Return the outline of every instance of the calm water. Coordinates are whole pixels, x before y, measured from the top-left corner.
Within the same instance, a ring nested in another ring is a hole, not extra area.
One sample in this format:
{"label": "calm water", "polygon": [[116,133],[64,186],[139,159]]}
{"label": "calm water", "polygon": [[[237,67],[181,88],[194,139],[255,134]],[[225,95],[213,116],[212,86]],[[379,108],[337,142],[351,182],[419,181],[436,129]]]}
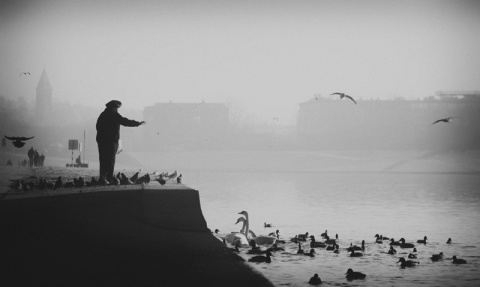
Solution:
{"label": "calm water", "polygon": [[[278,229],[282,239],[289,239],[297,234],[308,232],[320,240],[320,234],[327,230],[330,236],[339,235],[340,255],[316,247],[317,254],[314,258],[296,255],[297,245],[293,243],[285,243],[285,252],[276,252],[270,264],[250,264],[277,286],[308,286],[308,280],[314,273],[318,273],[323,282],[322,286],[480,286],[480,175],[440,174],[306,173],[254,173],[218,172],[212,173],[184,172],[184,183],[199,190],[203,214],[210,229],[218,229],[224,233],[240,230],[241,226],[235,224],[241,210],[248,211],[250,219],[250,228],[257,234],[267,234]],[[413,268],[401,269],[397,263],[399,257],[407,257],[411,249],[396,248],[399,254],[393,256],[386,253],[389,247],[388,243],[376,244],[373,236],[377,233],[397,239],[403,237],[416,245],[420,264]],[[365,257],[352,259],[345,250],[351,243],[359,245],[363,239],[366,243]],[[442,252],[449,258],[455,255],[468,261],[466,265],[453,265],[449,259],[434,263],[430,259],[431,255]],[[347,281],[344,275],[348,268],[368,274],[365,280]],[[416,244],[417,240],[427,235],[428,245]],[[251,257],[244,248],[240,256],[246,259]],[[264,228],[264,222],[271,223],[273,228]],[[450,236],[454,244],[444,244]],[[310,248],[306,242],[303,249]]]}

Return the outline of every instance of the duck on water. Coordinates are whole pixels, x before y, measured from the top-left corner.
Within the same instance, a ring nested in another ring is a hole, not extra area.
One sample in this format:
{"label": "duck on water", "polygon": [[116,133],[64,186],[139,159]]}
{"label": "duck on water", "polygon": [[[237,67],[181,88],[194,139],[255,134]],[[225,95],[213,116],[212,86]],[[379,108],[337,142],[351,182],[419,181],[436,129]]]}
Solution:
{"label": "duck on water", "polygon": [[363,279],[367,276],[366,275],[360,272],[356,272],[349,268],[345,274],[347,279],[348,280],[352,280]]}

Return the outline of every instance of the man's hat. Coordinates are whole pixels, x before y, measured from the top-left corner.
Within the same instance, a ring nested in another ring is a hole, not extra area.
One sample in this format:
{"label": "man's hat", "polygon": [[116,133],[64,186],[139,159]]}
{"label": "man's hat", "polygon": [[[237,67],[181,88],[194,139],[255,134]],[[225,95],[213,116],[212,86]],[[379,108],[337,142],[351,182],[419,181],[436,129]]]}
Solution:
{"label": "man's hat", "polygon": [[106,105],[106,107],[115,108],[120,108],[122,104],[120,101],[116,100],[113,100],[109,102]]}

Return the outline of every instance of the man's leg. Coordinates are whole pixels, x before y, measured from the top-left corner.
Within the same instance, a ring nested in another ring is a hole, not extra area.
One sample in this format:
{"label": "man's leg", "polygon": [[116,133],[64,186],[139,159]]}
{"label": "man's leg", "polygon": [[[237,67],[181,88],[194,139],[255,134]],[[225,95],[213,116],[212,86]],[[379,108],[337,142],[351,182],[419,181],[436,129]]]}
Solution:
{"label": "man's leg", "polygon": [[108,155],[108,159],[106,163],[106,177],[107,181],[112,181],[114,176],[114,169],[116,157],[116,155],[118,147],[118,143],[110,143],[109,146]]}
{"label": "man's leg", "polygon": [[99,179],[103,177],[104,178],[106,178],[107,167],[108,157],[108,145],[104,143],[98,143],[99,159]]}

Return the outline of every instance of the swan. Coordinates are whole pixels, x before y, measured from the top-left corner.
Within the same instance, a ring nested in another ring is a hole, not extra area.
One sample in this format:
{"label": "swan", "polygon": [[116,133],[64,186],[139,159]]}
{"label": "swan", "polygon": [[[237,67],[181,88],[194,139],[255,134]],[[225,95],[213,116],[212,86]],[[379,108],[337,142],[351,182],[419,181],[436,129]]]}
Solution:
{"label": "swan", "polygon": [[232,244],[236,244],[238,241],[241,246],[250,246],[247,234],[248,234],[248,222],[243,217],[239,217],[241,218],[238,218],[236,224],[243,222],[243,225],[241,230],[237,233],[233,233]]}
{"label": "swan", "polygon": [[257,245],[267,245],[271,246],[272,245],[276,242],[277,238],[273,236],[268,236],[262,235],[256,236],[253,232],[249,232],[249,217],[247,212],[245,211],[241,211],[243,212],[238,213],[245,216],[245,227],[244,234],[247,238],[248,240],[248,234],[251,233],[253,237],[254,238],[250,238],[255,241]]}
{"label": "swan", "polygon": [[245,218],[241,217],[240,216],[235,224],[237,224],[241,222],[243,222],[243,224],[242,229],[238,232],[232,232],[228,234],[219,237],[225,240],[233,245],[237,244],[238,241],[241,246],[249,246],[249,242],[245,235],[245,231],[246,227]]}

